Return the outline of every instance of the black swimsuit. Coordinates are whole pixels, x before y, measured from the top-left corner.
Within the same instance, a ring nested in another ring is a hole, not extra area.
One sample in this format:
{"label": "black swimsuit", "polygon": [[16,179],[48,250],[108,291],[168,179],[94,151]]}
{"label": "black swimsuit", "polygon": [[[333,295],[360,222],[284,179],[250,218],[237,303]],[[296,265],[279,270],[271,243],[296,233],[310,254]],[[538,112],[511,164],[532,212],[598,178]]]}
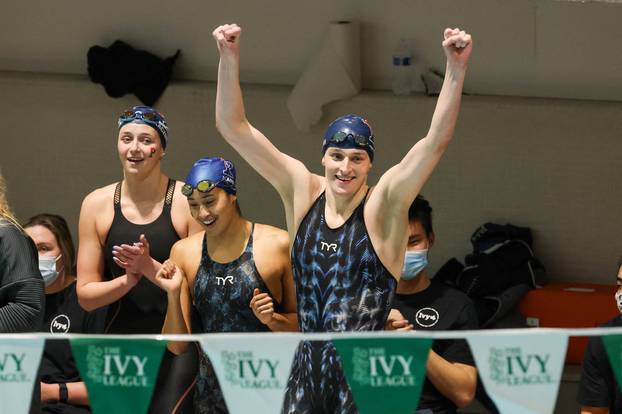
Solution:
{"label": "black swimsuit", "polygon": [[[113,245],[130,244],[139,241],[140,234],[144,234],[150,244],[150,256],[162,264],[169,256],[170,250],[174,243],[180,239],[172,223],[171,212],[176,181],[169,179],[164,199],[163,211],[156,220],[147,224],[134,224],[126,219],[121,210],[121,182],[116,185],[114,197],[114,218],[106,239],[104,248],[105,266],[104,276],[109,280],[125,274],[125,270],[117,266],[112,259],[112,249]],[[109,305],[106,321],[106,333],[128,334],[133,333],[161,333],[166,313],[167,297],[164,291],[143,276],[139,282],[121,299]],[[192,412],[192,392],[198,364],[198,351],[193,345],[183,354],[175,356],[167,350],[162,361],[151,403],[148,413],[171,413],[176,406],[178,414]]]}
{"label": "black swimsuit", "polygon": [[[140,234],[144,234],[149,242],[151,257],[162,264],[168,258],[172,245],[180,239],[172,223],[171,212],[175,181],[169,179],[162,212],[156,220],[147,224],[134,224],[127,220],[121,210],[121,182],[116,185],[114,199],[114,218],[107,236],[104,247],[105,264],[104,275],[109,280],[125,274],[125,270],[116,265],[113,260],[112,249],[113,245],[130,244],[139,241]],[[143,277],[124,297],[109,306],[106,328],[106,333],[161,333],[167,306],[167,300],[166,293],[147,279]]]}

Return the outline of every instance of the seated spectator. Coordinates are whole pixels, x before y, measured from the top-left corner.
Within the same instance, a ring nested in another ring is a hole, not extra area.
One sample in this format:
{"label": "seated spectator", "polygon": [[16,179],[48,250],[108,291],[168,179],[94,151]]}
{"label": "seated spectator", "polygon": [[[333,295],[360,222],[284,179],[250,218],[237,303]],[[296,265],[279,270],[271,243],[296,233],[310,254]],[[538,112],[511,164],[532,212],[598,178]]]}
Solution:
{"label": "seated spectator", "polygon": [[[420,194],[409,208],[409,235],[403,270],[397,287],[393,306],[414,326],[414,330],[453,330],[477,328],[477,318],[472,302],[463,292],[438,282],[431,281],[428,272],[428,252],[434,243],[435,237],[432,227],[431,206]],[[476,389],[477,376],[474,360],[467,343],[463,338],[453,340],[435,340],[430,352],[426,368],[426,377],[419,402],[418,413],[455,413],[457,407],[465,407],[472,402]]]}
{"label": "seated spectator", "polygon": [[[622,413],[622,394],[613,372],[601,337],[592,336],[589,340],[584,356],[577,400],[581,406],[581,414],[597,414]],[[617,272],[617,284],[618,288],[615,294],[615,298],[618,308],[622,314],[622,259],[619,260]],[[622,327],[622,315],[618,315],[606,323],[602,327]]]}
{"label": "seated spectator", "polygon": [[[40,214],[29,219],[24,225],[24,230],[36,244],[39,256],[39,268],[45,284],[45,311],[43,332],[58,334],[73,333],[102,333],[104,327],[105,307],[90,313],[83,310],[78,303],[76,291],[76,278],[74,270],[75,260],[74,245],[66,221],[60,216],[49,214]],[[70,344],[65,340],[46,340],[39,373],[41,392],[41,411],[47,413],[90,413],[87,391],[85,385],[82,381],[71,352]]]}
{"label": "seated spectator", "polygon": [[26,236],[10,210],[6,198],[6,189],[3,177],[0,173],[0,333],[9,333],[35,331],[40,328],[43,315],[44,299],[44,287],[38,267],[36,249],[30,238]]}

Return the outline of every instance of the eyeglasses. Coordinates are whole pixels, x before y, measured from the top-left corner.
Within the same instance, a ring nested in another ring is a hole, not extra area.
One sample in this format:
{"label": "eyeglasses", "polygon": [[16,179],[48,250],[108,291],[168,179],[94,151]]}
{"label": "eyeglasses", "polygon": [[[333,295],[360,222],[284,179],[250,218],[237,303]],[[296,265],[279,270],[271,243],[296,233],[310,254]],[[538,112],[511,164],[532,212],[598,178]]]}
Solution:
{"label": "eyeglasses", "polygon": [[127,110],[122,113],[119,120],[123,122],[136,119],[141,119],[152,122],[157,123],[163,120],[163,119],[157,112],[136,110]]}
{"label": "eyeglasses", "polygon": [[187,183],[183,185],[181,191],[183,195],[187,197],[191,197],[194,190],[196,188],[199,192],[206,193],[210,191],[221,182],[213,182],[206,180],[201,181],[194,187]]}
{"label": "eyeglasses", "polygon": [[362,146],[366,146],[373,145],[373,136],[368,137],[363,135],[358,134],[354,134],[350,132],[338,131],[331,138],[328,142],[340,143],[344,141],[349,138],[352,138],[357,145]]}

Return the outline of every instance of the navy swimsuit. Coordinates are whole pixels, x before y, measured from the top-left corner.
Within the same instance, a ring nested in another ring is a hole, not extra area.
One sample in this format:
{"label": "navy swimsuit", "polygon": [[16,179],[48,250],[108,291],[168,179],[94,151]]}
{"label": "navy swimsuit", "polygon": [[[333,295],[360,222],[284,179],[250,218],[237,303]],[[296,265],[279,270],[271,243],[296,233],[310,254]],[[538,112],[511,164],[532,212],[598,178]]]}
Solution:
{"label": "navy swimsuit", "polygon": [[[315,202],[301,223],[292,248],[292,262],[297,294],[299,323],[302,332],[335,332],[383,330],[387,319],[396,285],[396,280],[382,264],[373,247],[364,222],[364,199],[344,224],[335,229],[328,228],[324,215],[326,199],[324,192]],[[294,360],[284,403],[284,412],[289,414],[316,413],[358,413],[342,370],[340,358],[331,342],[321,341],[302,341]]]}
{"label": "navy swimsuit", "polygon": [[[255,287],[269,294],[269,290],[257,269],[253,257],[253,243],[254,223],[245,250],[238,258],[228,263],[224,264],[213,261],[209,256],[207,246],[207,236],[203,240],[201,261],[194,284],[195,297],[194,302],[199,314],[201,322],[201,329],[202,333],[225,332],[263,332],[271,330],[256,318],[252,310],[249,306]],[[202,355],[195,397],[195,413],[228,413],[226,405],[213,368],[206,355]],[[275,301],[275,312],[281,311],[278,305]]]}

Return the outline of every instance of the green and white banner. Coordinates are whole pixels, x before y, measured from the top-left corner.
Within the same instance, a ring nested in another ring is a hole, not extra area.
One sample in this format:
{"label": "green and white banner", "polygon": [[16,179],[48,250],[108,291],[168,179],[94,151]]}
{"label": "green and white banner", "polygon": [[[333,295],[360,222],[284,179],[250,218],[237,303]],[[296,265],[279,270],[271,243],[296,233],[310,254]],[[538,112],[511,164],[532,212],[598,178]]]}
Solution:
{"label": "green and white banner", "polygon": [[36,380],[38,381],[38,370],[45,341],[41,338],[33,339],[14,339],[2,338],[0,341],[0,413],[15,413],[20,414],[29,412],[32,398],[33,388]]}
{"label": "green and white banner", "polygon": [[340,356],[343,369],[358,409],[361,414],[391,413],[395,414],[404,413],[412,414],[417,407],[423,383],[425,379],[425,370],[432,339],[424,338],[362,338],[360,339],[333,339],[333,343]]}
{"label": "green and white banner", "polygon": [[89,339],[70,339],[75,360],[88,391],[91,408],[94,414],[107,414],[113,412],[117,414],[125,414],[146,413],[149,406],[159,370],[166,342],[154,340]]}
{"label": "green and white banner", "polygon": [[284,395],[295,352],[301,337],[297,334],[274,334],[267,336],[259,336],[250,341],[247,336],[213,334],[204,336],[201,340],[201,346],[208,356],[217,375],[229,412],[233,414],[242,413],[281,413]]}
{"label": "green and white banner", "polygon": [[617,335],[603,335],[602,338],[603,344],[607,353],[616,381],[622,391],[622,335]]}
{"label": "green and white banner", "polygon": [[565,358],[568,338],[566,333],[552,332],[537,335],[525,329],[525,333],[485,335],[472,335],[467,338],[476,362],[478,373],[488,393],[502,414],[545,414],[553,413],[556,401]]}

